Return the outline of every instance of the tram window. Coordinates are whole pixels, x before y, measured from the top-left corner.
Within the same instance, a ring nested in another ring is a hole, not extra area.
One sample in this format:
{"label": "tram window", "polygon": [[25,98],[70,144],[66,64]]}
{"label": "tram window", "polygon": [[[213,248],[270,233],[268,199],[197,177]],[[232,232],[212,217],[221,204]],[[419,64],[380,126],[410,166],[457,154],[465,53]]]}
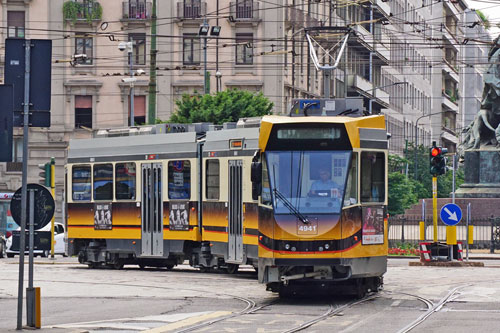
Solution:
{"label": "tram window", "polygon": [[101,165],[94,165],[93,174],[93,188],[94,200],[113,200],[113,164],[103,164]]}
{"label": "tram window", "polygon": [[91,166],[85,166],[79,165],[81,166],[73,166],[72,171],[72,199],[75,201],[91,201]]}
{"label": "tram window", "polygon": [[206,199],[219,199],[220,187],[220,173],[219,160],[206,160]]}
{"label": "tram window", "polygon": [[349,206],[357,203],[358,190],[357,183],[357,174],[358,176],[357,170],[358,168],[357,163],[357,159],[358,154],[353,152],[351,160],[351,165],[348,176],[345,194],[344,195],[344,206]]}
{"label": "tram window", "polygon": [[115,184],[116,200],[131,200],[135,199],[136,185],[136,163],[117,163],[115,166]]}
{"label": "tram window", "polygon": [[267,205],[271,206],[272,204],[271,192],[270,187],[268,170],[267,161],[263,161],[262,166],[262,185],[261,198],[261,202],[263,205]]}
{"label": "tram window", "polygon": [[168,195],[169,199],[190,199],[190,175],[190,162],[188,161],[176,160],[178,161],[168,161]]}
{"label": "tram window", "polygon": [[385,155],[381,152],[362,152],[361,157],[361,202],[383,202],[385,199]]}

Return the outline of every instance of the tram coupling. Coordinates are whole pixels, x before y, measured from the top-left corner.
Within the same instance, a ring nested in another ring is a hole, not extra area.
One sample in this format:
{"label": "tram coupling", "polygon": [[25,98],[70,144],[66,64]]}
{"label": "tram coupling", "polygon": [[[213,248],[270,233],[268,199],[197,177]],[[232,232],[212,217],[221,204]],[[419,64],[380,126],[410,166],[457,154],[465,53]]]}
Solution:
{"label": "tram coupling", "polygon": [[291,275],[281,277],[281,281],[286,285],[291,280],[296,280],[306,278],[318,278],[323,279],[327,278],[329,274],[326,270],[319,270],[317,271],[304,273]]}

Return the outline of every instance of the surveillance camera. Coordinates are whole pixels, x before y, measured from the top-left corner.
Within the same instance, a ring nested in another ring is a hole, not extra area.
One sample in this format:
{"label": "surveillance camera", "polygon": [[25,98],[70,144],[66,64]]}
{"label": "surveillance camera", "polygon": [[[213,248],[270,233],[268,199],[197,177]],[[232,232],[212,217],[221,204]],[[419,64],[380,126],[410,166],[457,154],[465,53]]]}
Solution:
{"label": "surveillance camera", "polygon": [[86,55],[88,54],[77,54],[73,55],[73,58],[76,60],[86,60],[88,56]]}
{"label": "surveillance camera", "polygon": [[137,68],[136,73],[138,76],[146,74],[144,73],[146,72],[142,69],[138,69]]}
{"label": "surveillance camera", "polygon": [[121,51],[123,51],[127,49],[127,43],[125,42],[120,42],[118,45],[118,49]]}
{"label": "surveillance camera", "polygon": [[120,80],[124,83],[133,83],[138,79],[134,78],[123,78]]}

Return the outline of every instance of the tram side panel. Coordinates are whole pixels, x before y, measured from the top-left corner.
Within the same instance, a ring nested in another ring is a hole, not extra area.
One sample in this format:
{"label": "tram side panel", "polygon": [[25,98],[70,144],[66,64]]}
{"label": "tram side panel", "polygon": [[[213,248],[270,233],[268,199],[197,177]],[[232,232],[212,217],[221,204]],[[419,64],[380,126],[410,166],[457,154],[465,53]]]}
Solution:
{"label": "tram side panel", "polygon": [[[251,199],[251,186],[249,174],[251,160],[250,156],[225,157],[223,153],[208,152],[203,162],[204,185],[203,192],[203,238],[200,262],[204,267],[225,266],[229,264],[237,265],[257,262],[257,204]],[[221,157],[213,157],[217,154]]]}

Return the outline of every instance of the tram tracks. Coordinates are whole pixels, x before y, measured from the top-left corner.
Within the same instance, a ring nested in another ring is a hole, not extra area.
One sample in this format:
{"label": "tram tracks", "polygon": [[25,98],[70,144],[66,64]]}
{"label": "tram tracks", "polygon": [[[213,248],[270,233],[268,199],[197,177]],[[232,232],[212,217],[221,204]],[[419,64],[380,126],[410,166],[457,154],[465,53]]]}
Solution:
{"label": "tram tracks", "polygon": [[471,286],[473,284],[468,284],[453,288],[449,293],[435,304],[431,301],[419,296],[406,293],[401,293],[411,296],[415,297],[420,300],[424,301],[428,306],[427,311],[412,322],[397,332],[398,333],[405,333],[409,332],[422,323],[427,319],[434,313],[439,311],[445,304],[454,300],[458,296],[457,293],[463,288]]}

